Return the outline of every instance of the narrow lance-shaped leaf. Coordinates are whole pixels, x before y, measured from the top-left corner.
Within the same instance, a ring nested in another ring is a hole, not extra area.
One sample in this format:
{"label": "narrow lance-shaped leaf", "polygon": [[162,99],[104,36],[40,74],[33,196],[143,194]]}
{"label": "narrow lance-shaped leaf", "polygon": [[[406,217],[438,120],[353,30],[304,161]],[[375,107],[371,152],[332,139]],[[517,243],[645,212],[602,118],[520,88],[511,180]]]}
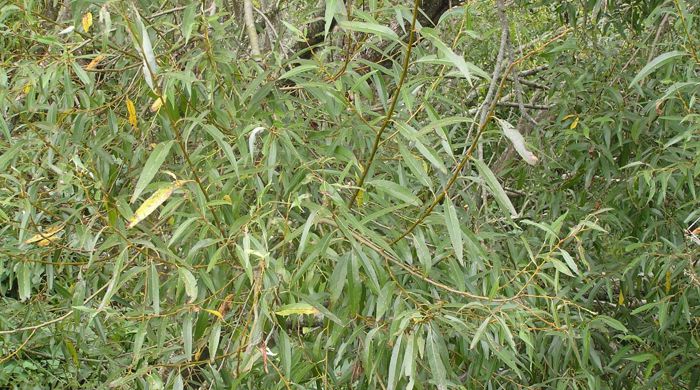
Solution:
{"label": "narrow lance-shaped leaf", "polygon": [[184,11],[183,16],[181,27],[182,34],[185,39],[185,43],[187,44],[190,38],[194,25],[196,11],[198,7],[197,3],[193,2],[187,6]]}
{"label": "narrow lance-shaped leaf", "polygon": [[221,327],[221,321],[217,320],[214,324],[211,331],[208,345],[210,356],[210,361],[214,361],[220,343]]}
{"label": "narrow lance-shaped leaf", "polygon": [[509,212],[512,217],[517,217],[518,214],[504,190],[491,170],[484,162],[478,159],[473,159],[474,162],[481,176],[484,180],[494,196],[494,197],[503,210]]}
{"label": "narrow lance-shaped leaf", "polygon": [[37,243],[38,246],[48,246],[49,244],[57,239],[56,235],[63,230],[64,226],[62,225],[57,225],[51,227],[47,229],[43,232],[37,234],[24,241],[25,244]]}
{"label": "narrow lance-shaped leaf", "polygon": [[188,298],[188,302],[193,303],[196,299],[198,294],[198,290],[197,281],[192,273],[187,269],[183,267],[178,268],[178,272],[183,283],[185,287],[185,291]]}
{"label": "narrow lance-shaped leaf", "polygon": [[160,276],[154,263],[152,261],[150,268],[150,288],[152,304],[154,312],[157,316],[160,312]]}
{"label": "narrow lance-shaped leaf", "polygon": [[300,315],[311,315],[316,314],[320,311],[308,303],[300,302],[299,303],[289,304],[281,307],[274,313],[281,316],[287,316],[295,314]]}
{"label": "narrow lance-shaped leaf", "polygon": [[631,87],[645,77],[660,67],[668,63],[674,59],[678,57],[687,55],[687,53],[680,51],[669,51],[671,52],[664,53],[660,55],[655,58],[642,68],[638,74],[634,77],[629,86]]}
{"label": "narrow lance-shaped leaf", "polygon": [[186,313],[183,319],[182,331],[184,354],[187,361],[191,360],[193,347],[192,320],[192,313]]}
{"label": "narrow lance-shaped leaf", "polygon": [[447,390],[446,375],[446,370],[440,354],[438,341],[436,339],[437,336],[431,327],[428,332],[426,343],[426,351],[429,365],[434,379],[437,383],[437,388],[440,390]]}
{"label": "narrow lance-shaped leaf", "polygon": [[341,21],[339,24],[340,27],[346,30],[356,31],[378,35],[378,36],[392,40],[398,40],[398,35],[392,30],[389,27],[373,23],[354,21]]}
{"label": "narrow lance-shaped leaf", "polygon": [[157,208],[169,198],[176,189],[182,186],[186,182],[183,180],[176,180],[176,181],[164,188],[158,190],[142,204],[128,221],[127,228],[130,229],[154,212]]}
{"label": "narrow lance-shaped leaf", "polygon": [[519,131],[512,126],[509,122],[496,118],[505,136],[509,139],[517,153],[522,157],[525,162],[531,165],[537,165],[538,159],[531,151],[527,149],[524,138]]}
{"label": "narrow lance-shaped leaf", "polygon": [[466,62],[464,58],[456,53],[448,46],[435,34],[435,30],[428,28],[423,28],[421,31],[421,35],[431,41],[445,59],[458,69],[461,74],[466,78],[470,85],[472,84],[472,74],[475,74],[480,77],[487,80],[489,79],[488,74],[478,67],[476,65]]}
{"label": "narrow lance-shaped leaf", "polygon": [[154,83],[158,70],[157,64],[148,32],[137,11],[135,13],[138,26],[141,33],[141,40],[140,45],[138,48],[143,60],[143,73],[146,82],[153,91],[157,90]]}
{"label": "narrow lance-shaped leaf", "polygon": [[141,193],[152,180],[167,157],[174,141],[168,141],[159,144],[154,148],[145,164],[145,165],[138,180],[129,203],[134,203],[138,198]]}
{"label": "narrow lance-shaped leaf", "polygon": [[454,204],[452,202],[449,196],[446,196],[444,204],[444,213],[445,221],[455,254],[460,263],[464,266],[462,233],[457,216]]}

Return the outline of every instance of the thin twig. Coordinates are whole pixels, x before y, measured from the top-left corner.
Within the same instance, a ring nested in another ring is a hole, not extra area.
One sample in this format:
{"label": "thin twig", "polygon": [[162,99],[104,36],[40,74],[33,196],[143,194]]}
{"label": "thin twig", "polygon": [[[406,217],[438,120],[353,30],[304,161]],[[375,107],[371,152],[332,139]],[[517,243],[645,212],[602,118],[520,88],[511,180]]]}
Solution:
{"label": "thin twig", "polygon": [[363,171],[361,176],[357,183],[356,189],[348,202],[348,208],[351,209],[358,195],[361,190],[373,162],[381,141],[381,137],[391,121],[393,115],[399,98],[401,90],[407,76],[411,53],[415,39],[415,30],[417,17],[419,10],[420,0],[414,0],[414,5],[408,44],[403,64],[400,78],[386,116],[382,125],[376,134],[372,149],[369,157],[363,166]]}
{"label": "thin twig", "polygon": [[[462,170],[466,164],[471,158],[473,152],[488,121],[484,125],[479,128],[474,140],[460,162],[454,170],[452,175],[443,189],[421,215],[418,219],[417,219],[403,232],[397,237],[391,241],[391,245],[395,244],[409,234],[429,216],[437,205],[441,203],[461,174]],[[523,62],[530,57],[540,52],[552,43],[557,41],[570,32],[572,28],[567,28],[554,37],[528,53],[515,62],[511,64],[511,67]],[[498,97],[506,79],[502,78],[497,94]],[[495,108],[495,104],[488,117],[490,119]],[[506,71],[506,74],[511,73]]]}

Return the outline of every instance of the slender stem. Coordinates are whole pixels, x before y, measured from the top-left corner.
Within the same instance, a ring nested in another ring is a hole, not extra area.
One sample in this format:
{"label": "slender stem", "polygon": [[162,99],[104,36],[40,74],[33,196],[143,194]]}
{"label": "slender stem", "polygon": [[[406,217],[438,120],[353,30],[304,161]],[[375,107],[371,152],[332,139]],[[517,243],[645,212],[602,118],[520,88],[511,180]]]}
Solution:
{"label": "slender stem", "polygon": [[[479,126],[476,136],[471,145],[464,155],[458,166],[454,169],[453,174],[441,192],[414,223],[390,243],[392,245],[398,242],[409,234],[430,215],[435,207],[440,204],[460,175],[462,170],[471,157],[485,128],[492,116],[495,109],[496,105],[492,104],[487,116],[486,122]],[[510,74],[513,67],[521,63],[533,55],[542,51],[545,47],[558,40],[570,32],[571,28],[568,28],[539,47],[531,51],[516,61],[512,63],[504,74],[506,75]],[[502,90],[506,77],[503,77],[496,92],[496,101]]]}
{"label": "slender stem", "polygon": [[357,183],[357,187],[352,196],[348,202],[348,208],[352,209],[354,203],[358,195],[361,190],[378,150],[382,135],[390,123],[396,107],[400,94],[400,92],[407,76],[411,53],[415,39],[415,30],[417,17],[419,10],[420,0],[414,0],[414,5],[408,43],[405,57],[403,62],[402,71],[398,84],[386,116],[383,123],[375,137],[371,152],[369,157],[363,166],[363,171],[361,176]]}

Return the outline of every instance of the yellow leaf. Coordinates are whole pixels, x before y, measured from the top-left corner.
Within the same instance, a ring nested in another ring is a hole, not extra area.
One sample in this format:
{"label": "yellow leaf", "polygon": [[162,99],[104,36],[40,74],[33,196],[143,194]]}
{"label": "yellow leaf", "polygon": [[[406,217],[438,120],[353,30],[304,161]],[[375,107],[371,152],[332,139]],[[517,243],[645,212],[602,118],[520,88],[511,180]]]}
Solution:
{"label": "yellow leaf", "polygon": [[87,12],[82,18],[82,25],[83,29],[86,33],[90,31],[89,30],[93,23],[93,18],[91,12]]}
{"label": "yellow leaf", "polygon": [[671,272],[669,271],[667,271],[665,277],[665,289],[666,293],[669,293],[672,285],[671,282]]}
{"label": "yellow leaf", "polygon": [[131,125],[135,127],[139,126],[138,125],[135,106],[133,102],[128,98],[127,97],[126,102],[128,114],[128,120]]}
{"label": "yellow leaf", "polygon": [[570,129],[576,129],[577,125],[578,127],[579,119],[579,118],[578,115],[570,126]]}
{"label": "yellow leaf", "polygon": [[158,97],[152,104],[150,107],[150,111],[153,112],[157,112],[162,106],[164,102],[164,97]]}
{"label": "yellow leaf", "polygon": [[625,299],[622,290],[620,290],[618,300],[618,306],[623,306],[625,301]]}
{"label": "yellow leaf", "polygon": [[27,83],[23,88],[23,92],[25,95],[29,93],[31,90],[31,83]]}
{"label": "yellow leaf", "polygon": [[287,316],[295,314],[301,315],[308,314],[316,314],[319,312],[316,308],[306,303],[300,302],[298,303],[286,305],[280,308],[280,309],[274,313],[281,316]]}
{"label": "yellow leaf", "polygon": [[52,242],[58,239],[58,237],[55,237],[56,234],[63,230],[63,226],[57,225],[58,226],[53,226],[49,228],[45,231],[41,233],[39,233],[24,241],[25,244],[37,243],[38,246],[48,246]]}
{"label": "yellow leaf", "polygon": [[146,200],[142,204],[128,221],[127,228],[128,229],[133,227],[147,217],[152,213],[171,196],[174,191],[181,186],[186,181],[177,180],[170,185],[164,188],[158,190]]}
{"label": "yellow leaf", "polygon": [[105,57],[103,54],[100,54],[94,58],[85,68],[85,70],[94,70]]}
{"label": "yellow leaf", "polygon": [[221,320],[223,320],[223,316],[219,311],[208,309],[202,309],[205,311],[217,317]]}

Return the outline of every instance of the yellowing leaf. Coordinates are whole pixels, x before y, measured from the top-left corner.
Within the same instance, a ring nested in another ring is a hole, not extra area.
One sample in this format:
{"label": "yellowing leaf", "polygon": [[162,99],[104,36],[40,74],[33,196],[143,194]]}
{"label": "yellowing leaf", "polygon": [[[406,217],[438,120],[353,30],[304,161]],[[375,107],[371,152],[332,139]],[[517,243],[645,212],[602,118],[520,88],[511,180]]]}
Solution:
{"label": "yellowing leaf", "polygon": [[624,305],[625,299],[622,291],[621,289],[619,294],[618,301],[618,306],[620,306]]}
{"label": "yellowing leaf", "polygon": [[666,293],[669,293],[671,289],[672,284],[671,283],[671,272],[669,271],[667,271],[665,277],[665,289]]}
{"label": "yellowing leaf", "polygon": [[215,310],[207,309],[202,309],[205,311],[217,317],[221,320],[223,320],[223,316],[219,311]]}
{"label": "yellowing leaf", "polygon": [[25,95],[29,93],[31,90],[31,83],[27,83],[23,88],[23,92]]}
{"label": "yellowing leaf", "polygon": [[85,68],[85,70],[94,70],[105,57],[103,54],[100,54],[94,58]]}
{"label": "yellowing leaf", "polygon": [[128,114],[128,120],[131,125],[135,127],[137,127],[138,123],[137,119],[135,106],[133,102],[128,98],[127,97],[126,102]]}
{"label": "yellowing leaf", "polygon": [[82,18],[82,25],[83,29],[86,33],[90,31],[89,30],[93,23],[93,18],[91,12],[87,12]]}
{"label": "yellowing leaf", "polygon": [[578,115],[570,126],[570,129],[576,129],[578,125],[579,122],[579,118]]}
{"label": "yellowing leaf", "polygon": [[25,244],[37,243],[38,246],[48,246],[51,242],[55,241],[59,238],[54,236],[64,229],[62,225],[57,225],[58,226],[53,226],[47,229],[46,231],[39,233],[24,241]]}
{"label": "yellowing leaf", "polygon": [[170,185],[164,188],[158,190],[146,200],[142,204],[128,221],[127,228],[131,228],[140,222],[152,213],[171,196],[174,191],[181,186],[185,181],[177,180]]}
{"label": "yellowing leaf", "polygon": [[281,316],[287,316],[295,314],[299,315],[310,314],[316,314],[320,312],[316,308],[306,303],[300,302],[283,306],[277,311],[274,313]]}
{"label": "yellowing leaf", "polygon": [[157,112],[162,106],[164,102],[165,97],[158,97],[152,104],[150,107],[150,111],[153,112]]}

